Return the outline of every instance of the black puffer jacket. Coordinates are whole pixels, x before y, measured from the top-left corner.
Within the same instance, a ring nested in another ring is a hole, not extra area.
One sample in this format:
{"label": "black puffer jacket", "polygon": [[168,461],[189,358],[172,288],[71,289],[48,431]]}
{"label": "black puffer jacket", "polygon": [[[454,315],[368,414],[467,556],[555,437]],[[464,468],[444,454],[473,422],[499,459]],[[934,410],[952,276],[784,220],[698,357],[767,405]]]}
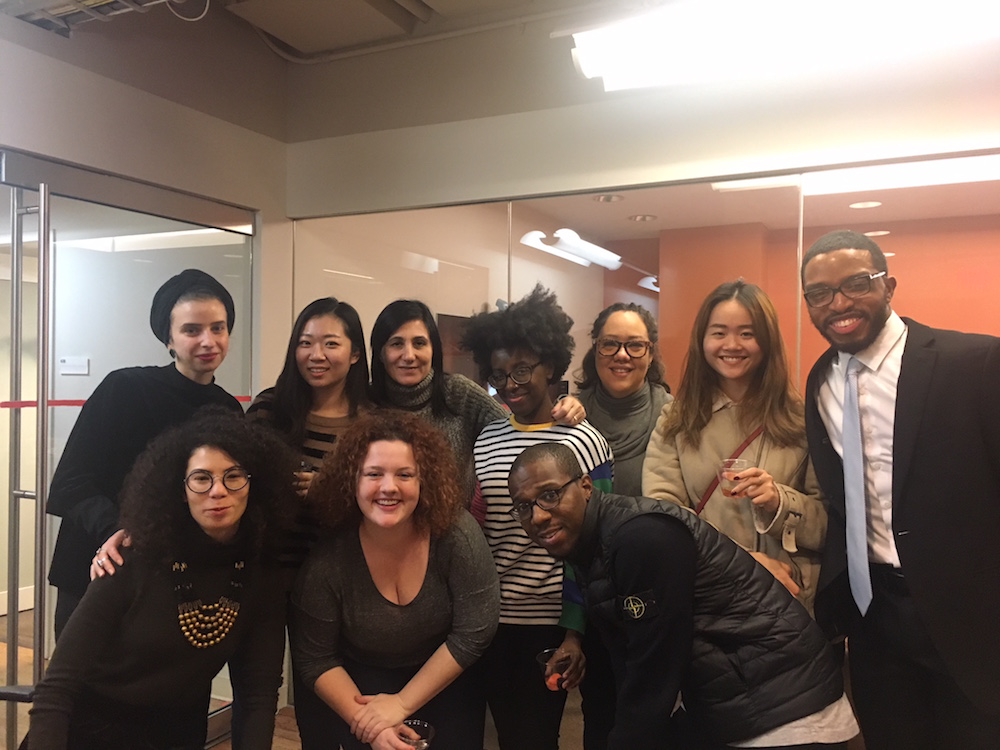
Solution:
{"label": "black puffer jacket", "polygon": [[[590,499],[580,537],[569,560],[584,591],[589,620],[612,639],[622,632],[623,598],[635,592],[616,590],[614,563],[616,551],[615,539],[623,525],[654,514],[665,514],[682,522],[693,536],[697,553],[693,608],[693,639],[691,660],[682,688],[685,709],[700,729],[722,744],[748,739],[819,711],[839,699],[843,693],[842,677],[825,636],[806,611],[771,574],[725,536],[687,510],[670,503],[603,493],[595,489]],[[648,565],[662,565],[651,549]],[[625,670],[627,665],[617,664],[616,670]]]}

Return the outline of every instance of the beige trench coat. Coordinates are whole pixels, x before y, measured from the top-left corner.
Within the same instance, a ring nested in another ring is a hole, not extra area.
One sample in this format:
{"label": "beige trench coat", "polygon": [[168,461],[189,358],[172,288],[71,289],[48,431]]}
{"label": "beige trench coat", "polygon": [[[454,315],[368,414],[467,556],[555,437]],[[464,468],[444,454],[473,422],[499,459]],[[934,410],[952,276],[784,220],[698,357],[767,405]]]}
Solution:
{"label": "beige trench coat", "polygon": [[[794,578],[800,587],[799,599],[811,613],[819,574],[819,563],[827,526],[827,513],[805,443],[804,433],[802,447],[777,447],[760,434],[740,455],[773,476],[779,495],[779,508],[773,516],[754,508],[748,499],[728,498],[717,486],[700,516],[745,549],[761,552],[791,565]],[[738,424],[738,406],[721,395],[715,402],[712,419],[703,431],[700,446],[695,450],[680,437],[667,441],[663,436],[664,424],[672,404],[665,405],[648,444],[642,471],[642,494],[655,499],[670,501],[694,510],[715,476],[720,462],[730,456],[749,434]]]}

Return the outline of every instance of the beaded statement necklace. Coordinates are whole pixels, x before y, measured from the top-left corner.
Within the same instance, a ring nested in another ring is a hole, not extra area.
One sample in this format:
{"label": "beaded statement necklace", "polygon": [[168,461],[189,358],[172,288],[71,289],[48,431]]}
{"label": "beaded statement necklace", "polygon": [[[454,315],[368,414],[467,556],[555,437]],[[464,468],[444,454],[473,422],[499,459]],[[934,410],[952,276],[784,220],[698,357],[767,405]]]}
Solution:
{"label": "beaded statement necklace", "polygon": [[176,581],[174,588],[178,603],[178,621],[181,631],[189,642],[196,648],[206,648],[216,645],[226,637],[233,627],[239,613],[242,587],[242,575],[245,565],[243,560],[234,562],[229,594],[221,596],[217,603],[204,604],[200,598],[192,599],[193,588],[187,573],[188,567],[185,562],[174,562],[172,566]]}

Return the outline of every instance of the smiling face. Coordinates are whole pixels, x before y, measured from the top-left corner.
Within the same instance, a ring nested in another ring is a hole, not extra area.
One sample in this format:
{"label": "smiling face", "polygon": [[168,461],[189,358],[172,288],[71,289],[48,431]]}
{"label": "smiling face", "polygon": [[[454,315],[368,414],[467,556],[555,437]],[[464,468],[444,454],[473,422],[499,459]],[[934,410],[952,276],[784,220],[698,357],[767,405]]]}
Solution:
{"label": "smiling face", "polygon": [[[837,292],[828,306],[818,308],[808,307],[810,317],[815,327],[834,348],[852,354],[863,350],[872,344],[884,326],[891,312],[890,304],[896,284],[895,277],[882,277],[871,282],[871,290],[863,296],[853,299]],[[877,273],[868,250],[842,249],[814,256],[805,268],[803,275],[803,287],[805,291],[824,286],[835,289],[849,279],[860,275]]]}
{"label": "smiling face", "polygon": [[763,354],[756,338],[750,312],[739,302],[730,298],[717,304],[711,312],[702,345],[704,356],[707,363],[719,376],[721,390],[734,401],[741,400],[749,386],[753,375],[762,362]]}
{"label": "smiling face", "polygon": [[170,337],[166,346],[174,353],[177,370],[193,381],[203,384],[211,383],[215,371],[224,360],[229,348],[229,333],[225,306],[217,299],[193,299],[178,302],[173,308],[171,314]]}
{"label": "smiling face", "polygon": [[420,481],[416,463],[411,446],[405,442],[397,440],[382,440],[371,443],[358,475],[357,488],[357,502],[363,517],[362,523],[381,528],[394,528],[413,523],[412,517],[419,501],[420,491]]}
{"label": "smiling face", "polygon": [[295,356],[299,373],[309,386],[316,389],[335,388],[344,384],[351,366],[359,360],[359,353],[353,350],[343,322],[333,315],[322,315],[310,319],[303,328],[297,344]]}
{"label": "smiling face", "polygon": [[235,536],[247,507],[249,492],[249,483],[238,490],[232,491],[226,488],[222,478],[227,470],[239,468],[239,464],[228,454],[214,447],[208,446],[201,446],[192,453],[189,459],[185,476],[190,476],[192,472],[205,471],[212,475],[214,481],[210,489],[204,493],[196,493],[185,485],[186,499],[192,517],[205,533],[215,541],[224,543],[232,540]]}
{"label": "smiling face", "polygon": [[[623,345],[614,356],[604,356],[595,351],[595,365],[598,376],[605,390],[614,398],[624,398],[637,392],[644,386],[647,372],[652,361],[652,348],[647,349],[645,355],[639,358],[630,358]],[[649,332],[640,315],[632,311],[616,311],[609,316],[597,339],[611,339],[623,343],[633,340],[649,341]]]}
{"label": "smiling face", "polygon": [[562,496],[557,505],[550,510],[545,510],[534,504],[530,518],[522,520],[522,526],[530,538],[555,558],[565,558],[570,554],[579,539],[584,520],[587,504],[592,494],[592,482],[589,476],[585,475],[575,482],[571,482],[572,477],[559,467],[555,459],[549,455],[524,464],[510,474],[508,484],[513,503],[530,502],[546,491],[556,491],[565,486]]}
{"label": "smiling face", "polygon": [[510,373],[521,366],[531,368],[531,378],[524,384],[516,384],[508,377],[504,386],[498,389],[499,395],[520,423],[525,424],[539,424],[551,421],[551,412],[554,406],[548,388],[553,372],[551,365],[540,363],[540,358],[531,350],[518,348],[509,351],[505,349],[495,350],[491,355],[491,368],[493,372]]}
{"label": "smiling face", "polygon": [[388,376],[398,384],[406,386],[417,385],[431,372],[433,349],[426,325],[420,320],[412,320],[405,323],[391,335],[382,349],[381,356]]}

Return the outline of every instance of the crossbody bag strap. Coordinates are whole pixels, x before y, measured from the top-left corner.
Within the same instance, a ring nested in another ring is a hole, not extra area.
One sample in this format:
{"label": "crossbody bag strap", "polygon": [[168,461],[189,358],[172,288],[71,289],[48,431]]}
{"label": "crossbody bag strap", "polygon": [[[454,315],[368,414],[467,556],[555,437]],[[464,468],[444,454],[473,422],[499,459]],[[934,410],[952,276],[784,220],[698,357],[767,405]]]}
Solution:
{"label": "crossbody bag strap", "polygon": [[[748,448],[750,444],[760,436],[763,430],[763,426],[759,426],[738,446],[729,458],[733,459],[737,458]],[[696,515],[700,515],[719,483],[718,472],[715,477],[707,488],[695,510]]]}

